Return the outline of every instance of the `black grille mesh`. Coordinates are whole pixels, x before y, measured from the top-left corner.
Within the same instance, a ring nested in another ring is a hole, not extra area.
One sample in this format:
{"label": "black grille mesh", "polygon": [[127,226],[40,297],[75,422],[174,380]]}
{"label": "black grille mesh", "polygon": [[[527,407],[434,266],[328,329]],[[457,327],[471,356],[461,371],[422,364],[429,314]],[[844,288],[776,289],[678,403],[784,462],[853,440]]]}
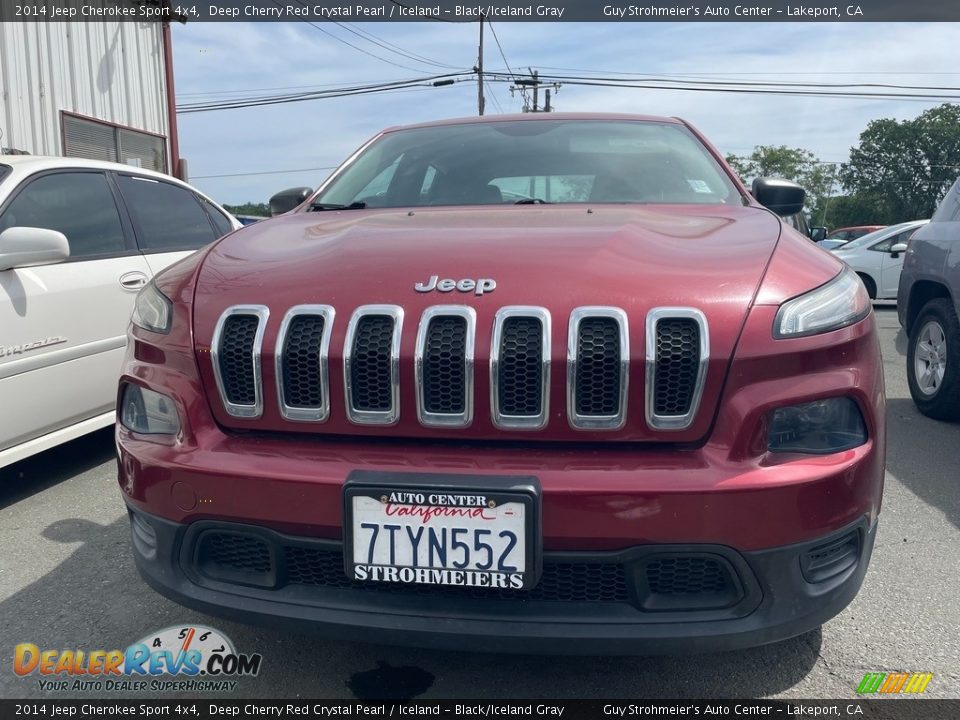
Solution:
{"label": "black grille mesh", "polygon": [[350,580],[344,571],[342,552],[301,547],[287,546],[284,551],[287,583],[372,592],[441,597],[452,597],[482,599],[519,599],[562,602],[627,602],[629,598],[624,569],[621,564],[593,563],[552,563],[545,560],[541,579],[536,586],[528,590],[385,583],[361,583]]}
{"label": "black grille mesh", "polygon": [[255,574],[272,571],[272,562],[267,543],[259,538],[248,534],[236,533],[208,532],[203,535],[199,545],[198,558],[204,566],[219,566],[225,569]]}
{"label": "black grille mesh", "polygon": [[423,355],[423,393],[424,409],[429,413],[460,414],[465,412],[466,395],[465,388],[466,371],[465,366],[465,348],[467,328],[466,318],[458,316],[442,316],[431,319],[426,334]]}
{"label": "black grille mesh", "polygon": [[352,402],[354,409],[364,411],[388,411],[392,409],[391,368],[391,352],[394,321],[389,315],[368,315],[361,318],[357,324],[353,341],[351,367]]}
{"label": "black grille mesh", "polygon": [[255,338],[260,320],[256,315],[237,315],[227,316],[223,326],[218,351],[218,360],[221,378],[228,403],[240,405],[254,405],[256,401],[256,393],[254,377],[253,351]]}
{"label": "black grille mesh", "polygon": [[543,358],[542,337],[543,328],[540,318],[510,317],[503,322],[500,349],[500,360],[498,370],[499,409],[502,414],[514,416],[539,416],[542,411]]}
{"label": "black grille mesh", "polygon": [[696,386],[700,357],[700,328],[694,320],[686,318],[661,319],[657,324],[656,333],[656,366],[655,411],[656,415],[685,415],[690,409]]}
{"label": "black grille mesh", "polygon": [[650,561],[646,566],[647,581],[651,592],[658,595],[674,596],[678,595],[713,594],[729,592],[731,586],[729,577],[723,565],[713,558],[696,556],[663,558]]}
{"label": "black grille mesh", "polygon": [[237,531],[206,530],[199,535],[196,556],[199,571],[210,579],[265,587],[304,586],[356,592],[444,598],[585,603],[628,603],[649,611],[673,611],[698,610],[731,606],[743,598],[743,592],[736,578],[736,572],[725,560],[714,555],[693,552],[685,553],[657,554],[626,563],[590,561],[557,561],[545,555],[541,578],[536,586],[526,590],[352,581],[345,572],[343,553],[339,547],[280,543],[271,547],[271,539]]}
{"label": "black grille mesh", "polygon": [[286,404],[292,407],[309,408],[317,408],[322,406],[326,390],[321,384],[320,353],[324,330],[324,317],[315,315],[299,315],[294,317],[290,323],[283,346],[282,363],[284,398]]}
{"label": "black grille mesh", "polygon": [[603,317],[588,317],[580,321],[577,342],[576,388],[575,405],[577,414],[585,416],[606,416],[615,415],[620,411],[621,353],[619,325],[615,319]]}

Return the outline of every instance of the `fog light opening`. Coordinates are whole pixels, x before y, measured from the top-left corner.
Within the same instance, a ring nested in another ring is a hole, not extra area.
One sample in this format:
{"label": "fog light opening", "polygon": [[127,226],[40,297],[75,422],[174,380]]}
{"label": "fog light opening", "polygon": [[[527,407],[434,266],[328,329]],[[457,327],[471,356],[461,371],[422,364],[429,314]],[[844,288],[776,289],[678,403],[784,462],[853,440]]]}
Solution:
{"label": "fog light opening", "polygon": [[838,452],[863,445],[867,440],[867,432],[863,417],[856,403],[850,398],[842,397],[825,399],[776,409],[768,417],[768,435],[767,448],[769,452],[784,453],[826,454]]}
{"label": "fog light opening", "polygon": [[133,384],[126,384],[122,398],[119,416],[121,424],[129,430],[142,434],[175,435],[180,431],[180,423],[173,400],[167,396]]}
{"label": "fog light opening", "polygon": [[854,530],[836,539],[807,551],[801,558],[801,568],[805,579],[811,583],[820,583],[835,577],[856,566],[860,558],[861,544],[860,531]]}

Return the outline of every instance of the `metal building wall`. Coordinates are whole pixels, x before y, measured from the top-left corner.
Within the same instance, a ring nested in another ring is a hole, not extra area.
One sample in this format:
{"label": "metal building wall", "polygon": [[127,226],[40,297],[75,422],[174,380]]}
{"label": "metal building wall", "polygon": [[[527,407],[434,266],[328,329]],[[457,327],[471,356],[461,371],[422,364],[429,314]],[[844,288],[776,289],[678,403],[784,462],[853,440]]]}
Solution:
{"label": "metal building wall", "polygon": [[61,110],[169,137],[165,103],[165,82],[160,22],[30,22],[4,21],[0,26],[0,147],[24,150],[31,154],[62,155]]}

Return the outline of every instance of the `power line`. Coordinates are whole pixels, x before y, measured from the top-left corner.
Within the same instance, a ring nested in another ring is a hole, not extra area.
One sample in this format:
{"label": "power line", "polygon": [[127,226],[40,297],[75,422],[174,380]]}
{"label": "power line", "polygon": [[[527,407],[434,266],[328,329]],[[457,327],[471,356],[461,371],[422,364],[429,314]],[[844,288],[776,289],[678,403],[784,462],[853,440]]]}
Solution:
{"label": "power line", "polygon": [[[856,91],[833,89],[828,85],[805,84],[801,87],[770,82],[759,87],[722,83],[696,83],[675,81],[671,84],[651,83],[647,80],[630,81],[616,78],[567,76],[542,76],[536,79],[543,84],[558,82],[571,85],[632,89],[664,90],[765,95],[774,95],[855,99],[893,99],[919,101],[959,101],[960,95],[950,94]],[[251,96],[181,104],[177,108],[177,113],[189,113],[306,101],[418,88],[427,88],[459,82],[478,75],[478,69],[424,76],[410,79],[350,86],[337,86],[329,89],[287,94]],[[511,70],[510,74],[494,72],[484,73],[483,82],[513,82],[517,76]],[[944,89],[960,91],[960,88],[945,87]],[[903,86],[910,89],[914,86]]]}
{"label": "power line", "polygon": [[[359,47],[342,38],[341,38],[321,27],[315,23],[307,21],[308,25],[331,38],[348,46],[364,54],[379,60],[398,67],[416,72],[422,72],[422,70],[398,63],[392,60],[388,59]],[[295,0],[303,7],[308,7],[306,3],[301,0]],[[271,0],[278,7],[283,7],[278,0]],[[334,23],[339,26],[339,23]]]}
{"label": "power line", "polygon": [[308,22],[310,26],[330,37],[364,54],[392,65],[398,67],[416,72],[420,72],[422,70],[398,63],[393,61],[359,47],[353,44],[348,41],[333,34],[314,23]]}
{"label": "power line", "polygon": [[[177,109],[177,114],[189,114],[221,110],[238,109],[316,100],[339,98],[381,93],[395,93],[431,89],[437,85],[433,84],[419,84],[388,88],[373,88],[323,94],[311,94],[307,96],[281,99],[268,99],[261,101],[216,105],[205,107],[182,109]],[[450,85],[454,81],[449,81]]]}
{"label": "power line", "polygon": [[[887,92],[883,93],[871,92],[856,92],[842,91],[838,92],[810,90],[777,89],[773,86],[761,88],[741,87],[724,87],[687,84],[664,85],[638,81],[633,82],[612,78],[582,78],[574,76],[541,76],[541,82],[560,82],[569,85],[637,89],[752,94],[763,94],[812,97],[827,97],[861,99],[896,99],[926,101],[960,101],[960,95],[947,95],[924,93],[919,94]],[[502,73],[490,72],[490,79],[501,82],[513,80]],[[959,92],[960,88],[949,88]]]}
{"label": "power line", "polygon": [[364,85],[336,87],[328,90],[269,96],[256,96],[244,98],[235,98],[218,101],[188,103],[177,106],[177,112],[183,114],[208,111],[270,105],[363,94],[418,87],[428,88],[453,83],[473,75],[474,73],[466,71],[459,73],[448,73],[417,78]]}
{"label": "power line", "polygon": [[254,176],[293,173],[334,170],[338,166],[329,166],[327,167],[306,168],[296,169],[248,172],[220,174],[202,175],[191,176],[191,179],[201,179]]}
{"label": "power line", "polygon": [[[512,69],[507,59],[492,22],[488,22],[488,26],[490,29],[495,41],[502,59],[507,69],[511,75],[516,75]],[[528,100],[525,89],[521,88],[521,92],[525,107],[527,106]]]}
{"label": "power line", "polygon": [[623,82],[629,80],[633,82],[668,83],[682,85],[749,87],[783,87],[812,88],[817,89],[868,88],[906,90],[960,91],[960,87],[954,86],[938,86],[906,85],[882,83],[832,83],[787,81],[783,80],[763,81],[715,80],[688,80],[664,78],[648,75],[636,75],[631,78],[623,77],[610,78],[596,77],[584,78],[580,76],[569,76],[557,75],[552,77],[559,80],[574,79],[582,79],[596,81]]}
{"label": "power line", "polygon": [[292,86],[282,86],[225,90],[190,92],[183,93],[177,92],[177,97],[204,97],[228,95],[234,95],[242,93],[255,92],[270,92],[284,90],[301,90],[337,87],[338,83],[327,83],[325,84],[316,84]]}
{"label": "power line", "polygon": [[446,69],[460,69],[455,66],[449,64],[438,62],[427,57],[414,53],[358,27],[349,23],[342,23],[334,21],[335,24],[352,33],[376,45],[389,51],[394,52],[414,61],[429,65]]}
{"label": "power line", "polygon": [[498,113],[504,114],[504,111],[501,105],[489,83],[484,80],[484,84],[488,90],[489,96],[495,106],[496,106]]}
{"label": "power line", "polygon": [[[726,75],[735,76],[804,75],[822,76],[827,75],[877,75],[888,76],[892,75],[907,76],[960,76],[960,72],[948,72],[912,71],[901,72],[879,71],[821,71],[817,72],[801,71],[757,71],[749,72],[727,71],[701,71],[688,73],[643,73],[647,75],[667,77],[672,76],[681,77],[714,76]],[[614,70],[586,69],[550,66],[539,66],[543,69],[594,74],[621,75],[640,75],[637,73],[631,73]]]}

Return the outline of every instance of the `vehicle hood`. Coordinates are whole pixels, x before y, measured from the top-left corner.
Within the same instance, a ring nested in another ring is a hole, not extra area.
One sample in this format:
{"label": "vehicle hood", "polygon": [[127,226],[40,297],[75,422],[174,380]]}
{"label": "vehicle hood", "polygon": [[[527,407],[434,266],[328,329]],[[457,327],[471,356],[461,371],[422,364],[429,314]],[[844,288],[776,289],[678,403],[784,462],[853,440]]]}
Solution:
{"label": "vehicle hood", "polygon": [[[409,211],[349,211],[294,214],[255,224],[225,239],[205,258],[199,292],[210,292],[225,303],[271,301],[267,304],[325,301],[336,306],[391,302],[405,306],[419,298],[412,286],[436,273],[442,278],[495,278],[498,289],[483,301],[497,305],[533,303],[603,304],[631,306],[638,302],[745,305],[752,296],[777,239],[780,225],[774,215],[756,208],[700,207],[629,209],[602,206],[593,210],[523,206],[504,210],[451,208]],[[473,302],[471,293],[432,294],[430,302]]]}
{"label": "vehicle hood", "polygon": [[[695,307],[707,315],[711,358],[701,412],[689,431],[672,433],[672,440],[695,439],[705,434],[712,418],[725,371],[748,310],[779,237],[781,223],[772,213],[757,207],[701,206],[545,206],[328,211],[291,214],[252,225],[225,238],[206,256],[197,285],[194,314],[196,343],[202,371],[209,375],[209,348],[218,317],[231,305],[263,304],[271,309],[264,341],[264,385],[268,385],[276,332],[284,313],[295,304],[328,304],[337,310],[329,352],[332,370],[342,359],[344,332],[352,311],[364,304],[396,304],[405,309],[400,376],[412,368],[417,322],[425,308],[439,304],[466,304],[477,310],[476,397],[482,399],[494,312],[506,305],[545,306],[552,313],[554,384],[558,394],[544,439],[570,436],[565,422],[553,422],[562,407],[568,317],[577,306],[615,306],[628,312],[630,329],[631,387],[643,388],[644,320],[650,308],[666,306]],[[426,283],[432,277],[496,281],[493,292],[415,292],[414,283]],[[643,402],[631,395],[628,426],[606,435],[620,439],[654,439],[643,423]],[[398,428],[360,428],[347,424],[332,406],[330,420],[316,431],[367,434],[398,433]],[[418,427],[415,413],[402,412],[400,434],[432,436],[449,432]],[[503,436],[483,422],[487,414],[479,401],[472,436]],[[283,420],[267,411],[256,426],[280,429]],[[218,415],[224,424],[246,426],[252,422]],[[331,398],[342,403],[334,376],[331,369]]]}

